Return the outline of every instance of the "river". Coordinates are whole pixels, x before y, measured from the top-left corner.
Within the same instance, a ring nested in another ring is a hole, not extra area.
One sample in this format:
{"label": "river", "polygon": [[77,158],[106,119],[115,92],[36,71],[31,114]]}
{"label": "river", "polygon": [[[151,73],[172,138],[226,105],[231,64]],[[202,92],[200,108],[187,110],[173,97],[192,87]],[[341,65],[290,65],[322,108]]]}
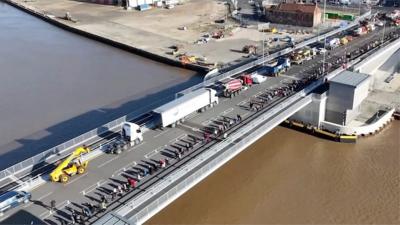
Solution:
{"label": "river", "polygon": [[196,76],[195,72],[164,65],[62,30],[14,8],[0,1],[0,160],[0,169],[4,168],[81,134],[128,113],[143,105],[151,104],[167,96],[201,81],[202,76]]}
{"label": "river", "polygon": [[400,121],[395,121],[376,136],[361,138],[357,144],[349,144],[337,143],[321,139],[281,127],[276,128],[178,199],[147,222],[147,224],[373,224],[400,224],[400,182],[399,178],[400,164]]}

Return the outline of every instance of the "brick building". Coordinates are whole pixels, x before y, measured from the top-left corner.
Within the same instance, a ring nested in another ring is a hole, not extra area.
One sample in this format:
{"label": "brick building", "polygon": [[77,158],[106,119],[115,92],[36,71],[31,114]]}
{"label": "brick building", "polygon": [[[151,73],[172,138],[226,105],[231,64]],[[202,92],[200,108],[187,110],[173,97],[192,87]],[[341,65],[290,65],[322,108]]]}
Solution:
{"label": "brick building", "polygon": [[269,22],[276,23],[292,25],[298,26],[311,27],[315,26],[321,23],[321,19],[322,13],[320,9],[317,5],[313,4],[284,3],[268,8],[266,8],[265,13],[266,18]]}

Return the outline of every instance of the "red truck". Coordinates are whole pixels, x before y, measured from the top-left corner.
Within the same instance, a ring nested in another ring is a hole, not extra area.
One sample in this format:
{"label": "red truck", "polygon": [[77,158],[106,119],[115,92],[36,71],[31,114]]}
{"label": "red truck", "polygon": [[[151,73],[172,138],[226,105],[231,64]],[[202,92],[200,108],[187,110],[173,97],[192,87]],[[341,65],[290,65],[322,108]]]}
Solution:
{"label": "red truck", "polygon": [[224,80],[220,81],[222,82],[222,88],[223,92],[222,92],[224,97],[232,97],[238,95],[241,90],[246,86],[248,87],[252,86],[253,82],[253,80],[250,74],[244,74],[237,78],[228,78]]}

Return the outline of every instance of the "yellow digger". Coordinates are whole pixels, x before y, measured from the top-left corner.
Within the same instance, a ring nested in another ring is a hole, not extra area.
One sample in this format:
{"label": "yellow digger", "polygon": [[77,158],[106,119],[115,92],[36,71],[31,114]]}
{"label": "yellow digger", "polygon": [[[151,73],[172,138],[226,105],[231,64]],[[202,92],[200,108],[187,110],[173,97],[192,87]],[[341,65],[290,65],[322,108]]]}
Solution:
{"label": "yellow digger", "polygon": [[67,183],[70,177],[76,174],[83,174],[86,170],[88,164],[88,160],[82,162],[81,160],[82,154],[86,154],[90,152],[89,148],[85,146],[82,146],[77,148],[74,152],[63,161],[50,173],[50,177],[53,182],[58,182]]}

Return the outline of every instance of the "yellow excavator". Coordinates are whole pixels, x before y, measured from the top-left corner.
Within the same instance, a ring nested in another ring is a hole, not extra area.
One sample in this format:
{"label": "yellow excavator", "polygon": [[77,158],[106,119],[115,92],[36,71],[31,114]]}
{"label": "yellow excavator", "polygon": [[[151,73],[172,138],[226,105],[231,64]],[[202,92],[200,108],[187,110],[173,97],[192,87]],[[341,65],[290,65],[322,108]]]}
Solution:
{"label": "yellow excavator", "polygon": [[74,152],[63,161],[50,173],[50,177],[53,182],[58,182],[67,183],[70,177],[76,174],[83,174],[86,170],[88,164],[88,160],[82,162],[81,159],[82,155],[90,152],[89,148],[85,146],[82,146],[77,148]]}

